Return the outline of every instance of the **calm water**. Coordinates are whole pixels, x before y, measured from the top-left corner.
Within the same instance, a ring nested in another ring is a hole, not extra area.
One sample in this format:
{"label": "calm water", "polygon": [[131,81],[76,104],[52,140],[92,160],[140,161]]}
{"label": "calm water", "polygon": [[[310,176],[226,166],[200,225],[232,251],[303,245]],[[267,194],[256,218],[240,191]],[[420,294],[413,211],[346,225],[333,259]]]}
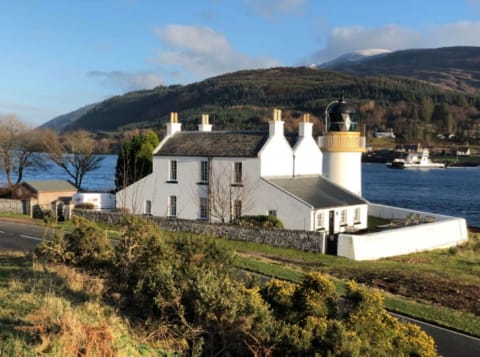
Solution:
{"label": "calm water", "polygon": [[400,170],[388,169],[382,164],[363,164],[362,168],[363,180],[363,196],[370,201],[380,203],[407,208],[467,218],[468,225],[480,227],[480,167],[468,168],[456,168],[421,170]]}
{"label": "calm water", "polygon": [[[469,225],[480,227],[480,167],[474,168],[456,168],[425,170],[394,170],[386,168],[383,164],[363,164],[362,168],[363,182],[363,196],[370,201],[379,203],[424,211],[463,217],[467,219]],[[114,188],[114,175],[117,155],[105,155],[101,168],[88,174],[84,179],[83,187],[92,190],[110,190]],[[58,166],[51,165],[48,169],[39,171],[30,169],[26,170],[24,180],[70,179]],[[5,180],[4,175],[0,175],[0,183]]]}

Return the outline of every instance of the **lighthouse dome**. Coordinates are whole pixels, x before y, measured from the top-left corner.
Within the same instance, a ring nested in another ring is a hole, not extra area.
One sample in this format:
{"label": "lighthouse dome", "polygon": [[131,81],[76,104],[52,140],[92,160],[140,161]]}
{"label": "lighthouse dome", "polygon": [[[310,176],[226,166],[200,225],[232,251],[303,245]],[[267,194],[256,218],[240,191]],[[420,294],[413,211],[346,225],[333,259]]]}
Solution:
{"label": "lighthouse dome", "polygon": [[328,124],[328,131],[356,131],[357,127],[355,115],[355,109],[353,105],[347,103],[343,96],[335,103],[329,107],[327,112]]}

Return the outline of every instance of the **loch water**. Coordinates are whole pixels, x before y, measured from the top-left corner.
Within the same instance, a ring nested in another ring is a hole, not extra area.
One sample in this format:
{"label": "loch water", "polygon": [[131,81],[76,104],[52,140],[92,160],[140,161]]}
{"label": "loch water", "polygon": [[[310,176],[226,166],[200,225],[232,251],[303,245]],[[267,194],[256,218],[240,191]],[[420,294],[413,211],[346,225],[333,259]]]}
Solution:
{"label": "loch water", "polygon": [[[362,184],[363,197],[372,202],[423,211],[449,215],[466,218],[468,225],[480,227],[480,167],[452,167],[445,169],[412,169],[396,170],[387,168],[384,164],[370,163],[363,163],[362,168]],[[102,155],[104,158],[99,169],[85,175],[83,187],[90,190],[97,190],[106,191],[114,189],[114,177],[117,155]],[[24,175],[24,181],[33,180],[70,179],[63,170],[52,164],[45,169],[41,170],[31,168],[27,169]],[[4,175],[0,175],[0,184],[5,182]]]}
{"label": "loch water", "polygon": [[412,209],[466,218],[469,226],[480,227],[480,167],[450,167],[446,169],[389,169],[384,164],[370,163],[363,163],[362,168],[362,191],[364,197],[372,202]]}

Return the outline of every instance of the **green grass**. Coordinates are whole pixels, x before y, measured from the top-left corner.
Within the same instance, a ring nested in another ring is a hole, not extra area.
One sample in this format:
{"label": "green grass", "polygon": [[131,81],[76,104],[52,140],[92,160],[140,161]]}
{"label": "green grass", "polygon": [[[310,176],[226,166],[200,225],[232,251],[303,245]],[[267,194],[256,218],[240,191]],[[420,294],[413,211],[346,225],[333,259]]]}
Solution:
{"label": "green grass", "polygon": [[[475,336],[480,337],[480,317],[473,314],[424,303],[417,302],[411,299],[390,294],[386,292],[382,292],[385,307],[391,311],[449,328]],[[238,268],[268,276],[295,282],[299,282],[305,274],[304,272],[283,266],[277,263],[261,261],[243,256],[238,256],[235,261],[235,264]],[[345,294],[345,280],[330,277],[340,295]]]}
{"label": "green grass", "polygon": [[0,212],[0,217],[15,218],[27,218],[27,219],[31,218],[30,215],[20,214],[5,212]]}

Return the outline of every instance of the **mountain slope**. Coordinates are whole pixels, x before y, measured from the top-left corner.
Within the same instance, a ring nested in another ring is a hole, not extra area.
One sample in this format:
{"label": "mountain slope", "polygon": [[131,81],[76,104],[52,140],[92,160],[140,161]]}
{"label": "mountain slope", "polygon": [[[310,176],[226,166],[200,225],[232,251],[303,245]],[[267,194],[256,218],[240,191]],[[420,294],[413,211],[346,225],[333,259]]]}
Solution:
{"label": "mountain slope", "polygon": [[459,90],[468,93],[480,94],[480,47],[474,47],[460,46],[458,47],[447,47],[435,49],[414,49],[397,51],[379,56],[374,56],[366,58],[361,61],[346,61],[335,63],[329,67],[330,69],[361,76],[370,75],[379,76],[377,75],[400,76],[422,80],[431,82],[444,88]]}
{"label": "mountain slope", "polygon": [[58,116],[50,120],[38,127],[40,129],[52,129],[56,131],[60,131],[83,116],[89,111],[95,107],[98,103],[87,105],[71,112]]}
{"label": "mountain slope", "polygon": [[398,101],[419,102],[423,95],[450,102],[459,94],[440,89],[424,82],[402,78],[370,77],[361,78],[348,74],[303,67],[297,68],[275,68],[263,70],[246,70],[207,79],[203,81],[184,86],[158,87],[152,90],[139,91],[111,98],[97,105],[64,129],[72,129],[82,128],[92,131],[113,131],[137,127],[163,128],[171,111],[179,112],[180,121],[185,129],[195,129],[200,113],[209,113],[212,122],[217,129],[234,128],[255,128],[264,127],[263,119],[271,114],[271,108],[279,107],[295,116],[295,112],[309,112],[318,117],[323,117],[324,106],[344,92],[346,97],[360,103],[375,100],[378,106],[387,106]]}

